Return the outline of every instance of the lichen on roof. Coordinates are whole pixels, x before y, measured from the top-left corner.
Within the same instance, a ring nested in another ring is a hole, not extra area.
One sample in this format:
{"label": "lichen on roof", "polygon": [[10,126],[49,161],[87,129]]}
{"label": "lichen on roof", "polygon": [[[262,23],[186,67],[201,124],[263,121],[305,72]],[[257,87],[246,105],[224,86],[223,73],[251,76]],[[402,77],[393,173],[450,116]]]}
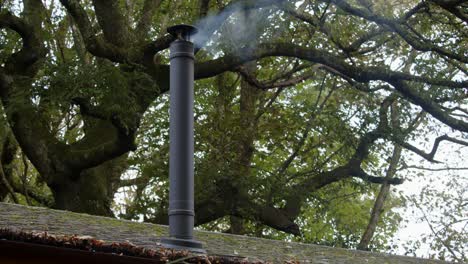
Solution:
{"label": "lichen on roof", "polygon": [[[30,232],[47,232],[54,235],[71,235],[90,236],[100,240],[118,243],[129,243],[150,249],[158,248],[160,237],[167,235],[168,231],[166,226],[135,222],[104,217],[88,215],[37,207],[31,207],[12,204],[0,203],[0,228]],[[282,263],[294,261],[302,263],[331,264],[345,263],[354,264],[364,263],[369,264],[434,264],[447,262],[402,256],[384,254],[299,243],[272,240],[202,231],[195,231],[196,239],[203,242],[208,254],[213,255],[245,257],[252,261],[263,260],[275,263]]]}

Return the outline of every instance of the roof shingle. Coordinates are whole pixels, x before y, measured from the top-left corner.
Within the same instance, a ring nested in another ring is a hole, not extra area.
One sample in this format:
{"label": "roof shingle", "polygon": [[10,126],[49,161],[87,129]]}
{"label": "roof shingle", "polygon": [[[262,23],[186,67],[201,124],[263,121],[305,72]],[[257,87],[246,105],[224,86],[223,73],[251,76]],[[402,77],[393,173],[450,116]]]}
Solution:
{"label": "roof shingle", "polygon": [[[37,207],[24,206],[4,203],[0,203],[0,228],[29,232],[47,232],[53,235],[71,235],[90,236],[104,241],[121,243],[129,242],[137,246],[153,249],[159,247],[159,238],[167,235],[167,227],[146,223],[141,223],[104,217],[88,215]],[[286,261],[297,261],[301,263],[334,264],[342,263],[393,264],[434,264],[447,262],[409,257],[336,248],[307,244],[280,241],[233,235],[202,231],[195,231],[196,240],[202,241],[209,255],[216,255],[246,257],[250,260],[264,260],[282,264]]]}

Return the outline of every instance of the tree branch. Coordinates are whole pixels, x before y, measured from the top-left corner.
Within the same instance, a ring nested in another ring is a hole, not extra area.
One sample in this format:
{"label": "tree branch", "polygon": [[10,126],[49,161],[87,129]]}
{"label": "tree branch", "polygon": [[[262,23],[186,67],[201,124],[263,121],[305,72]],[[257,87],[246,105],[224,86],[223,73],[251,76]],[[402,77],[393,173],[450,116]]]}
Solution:
{"label": "tree branch", "polygon": [[6,189],[10,195],[13,201],[13,202],[18,204],[19,202],[16,196],[15,192],[11,186],[4,172],[2,164],[0,164],[0,181],[2,184]]}
{"label": "tree branch", "polygon": [[399,21],[386,18],[377,15],[372,13],[368,10],[364,9],[355,8],[345,1],[343,0],[327,0],[324,2],[331,2],[343,10],[353,15],[357,16],[384,26],[396,33],[400,36],[409,44],[415,49],[419,51],[425,52],[432,51],[444,56],[457,60],[464,63],[468,63],[468,58],[462,54],[453,53],[446,49],[432,44],[432,41],[425,39],[419,39],[420,37],[413,34],[407,30],[403,26],[403,21]]}
{"label": "tree branch", "polygon": [[458,144],[466,146],[468,146],[468,142],[464,141],[444,135],[436,138],[433,145],[431,152],[427,153],[410,144],[406,142],[402,142],[402,141],[396,138],[394,138],[395,141],[403,147],[417,154],[422,157],[431,162],[438,163],[440,163],[440,161],[435,160],[434,157],[436,154],[439,146],[442,141],[449,141]]}
{"label": "tree branch", "polygon": [[209,10],[210,0],[199,0],[199,12],[198,16],[199,18],[203,18],[207,16]]}
{"label": "tree branch", "polygon": [[283,43],[275,44],[259,44],[256,50],[248,49],[240,49],[237,53],[243,56],[230,55],[217,59],[196,64],[195,75],[197,79],[212,77],[220,73],[231,70],[244,63],[250,61],[271,56],[279,56],[294,57],[325,65],[346,76],[362,83],[366,83],[373,80],[378,80],[387,82],[393,85],[397,90],[414,103],[420,106],[426,111],[445,124],[453,128],[464,132],[468,132],[468,123],[454,118],[442,110],[441,107],[423,94],[408,86],[404,81],[410,81],[454,88],[463,88],[468,86],[468,81],[452,81],[421,76],[417,76],[401,72],[392,71],[385,67],[370,67],[351,65],[345,62],[345,58],[339,57],[326,52],[311,48],[304,48],[293,44]]}
{"label": "tree branch", "polygon": [[117,113],[106,113],[104,109],[99,109],[101,108],[93,106],[84,98],[80,98],[76,97],[72,99],[72,102],[76,104],[80,107],[80,111],[83,116],[87,116],[91,117],[105,121],[109,121],[118,129],[121,134],[133,138],[136,128],[129,127],[119,116]]}
{"label": "tree branch", "polygon": [[23,153],[21,153],[21,157],[23,165],[23,171],[21,176],[22,186],[22,190],[26,199],[27,204],[30,205],[32,205],[31,204],[27,190],[27,178],[29,167],[29,163],[28,163],[26,155]]}
{"label": "tree branch", "polygon": [[[336,82],[330,89],[330,91],[319,106],[319,104],[324,87],[327,76],[325,75],[322,80],[319,91],[320,91],[315,104],[314,109],[306,124],[306,126],[297,144],[294,148],[291,154],[282,164],[278,169],[276,174],[279,176],[283,176],[284,173],[299,153],[299,152],[305,144],[308,136],[312,128],[313,122],[316,116],[320,114],[323,110],[326,103],[331,96],[334,91],[336,87]],[[320,141],[317,145],[312,146],[312,148],[318,147],[321,143]]]}
{"label": "tree branch", "polygon": [[309,68],[312,68],[309,70],[316,70],[317,65],[308,63],[300,63],[299,61],[295,61],[293,66],[291,70],[287,71],[283,71],[269,78],[264,82],[267,86],[268,85],[275,83],[281,80],[288,79],[296,73],[300,72]]}
{"label": "tree branch", "polygon": [[6,62],[5,69],[7,73],[20,72],[27,76],[32,76],[35,72],[33,65],[45,56],[46,50],[38,35],[38,33],[34,31],[34,28],[29,25],[23,20],[8,12],[0,12],[0,28],[7,28],[17,32],[21,36],[23,43],[22,49],[10,56]]}
{"label": "tree branch", "polygon": [[38,192],[29,186],[23,186],[14,181],[13,180],[12,186],[13,190],[18,193],[22,194],[22,195],[31,197],[33,199],[39,203],[45,206],[50,207],[53,205],[53,199],[51,199],[51,197],[44,196],[42,193]]}
{"label": "tree branch", "polygon": [[[120,119],[111,117],[110,120],[102,120],[100,119],[94,120],[93,126],[87,131],[82,139],[68,146],[62,161],[70,167],[72,171],[79,171],[97,166],[104,162],[121,156],[128,152],[137,149],[134,141],[135,131],[131,128],[127,128]],[[70,175],[75,177],[80,175]]]}
{"label": "tree branch", "polygon": [[290,87],[303,82],[306,80],[310,79],[315,76],[315,73],[313,72],[307,72],[303,74],[293,78],[288,79],[290,80],[284,81],[268,84],[263,84],[264,89],[281,88],[283,88]]}
{"label": "tree branch", "polygon": [[[42,40],[41,40],[39,32],[34,31],[35,27],[29,25],[24,21],[7,12],[0,15],[0,27],[6,27],[14,30],[19,33],[23,40],[23,46],[21,50],[11,55],[5,64],[4,68],[0,68],[0,96],[4,107],[9,109],[7,113],[8,120],[18,142],[22,149],[28,156],[39,172],[45,177],[47,182],[51,182],[59,169],[55,163],[57,160],[55,155],[61,152],[64,145],[56,139],[45,122],[46,118],[39,112],[30,100],[31,92],[32,78],[38,71],[39,62],[45,57],[46,51]],[[41,12],[36,8],[37,2],[27,2],[27,17],[37,22],[40,15],[31,13],[34,11]],[[12,97],[15,93],[23,95],[20,97],[16,96],[13,101]],[[15,82],[18,78],[22,82]]]}
{"label": "tree branch", "polygon": [[18,149],[18,146],[11,131],[7,129],[5,132],[4,139],[0,139],[0,180],[3,185],[2,187],[0,183],[0,190],[4,188],[8,192],[15,203],[19,203],[17,198],[14,190],[11,185],[13,181],[14,183],[13,176],[13,170],[12,166]]}
{"label": "tree branch", "polygon": [[243,67],[238,67],[237,71],[241,74],[248,83],[260,89],[265,90],[273,89],[278,88],[285,88],[293,86],[311,78],[316,75],[315,74],[314,72],[307,72],[301,75],[294,77],[289,78],[288,80],[284,81],[271,82],[263,83],[258,80],[253,76],[246,71],[245,71]]}
{"label": "tree branch", "polygon": [[103,120],[109,120],[109,116],[103,113],[102,109],[98,109],[90,104],[89,101],[84,98],[78,97],[72,98],[72,103],[78,105],[80,109],[80,113],[85,116],[87,116]]}
{"label": "tree branch", "polygon": [[[300,194],[309,193],[319,189],[327,185],[344,179],[350,177],[357,177],[369,182],[376,183],[381,183],[399,184],[403,181],[400,179],[385,179],[385,178],[368,175],[361,167],[362,162],[368,157],[370,149],[376,140],[382,137],[388,126],[387,112],[392,102],[396,99],[394,95],[391,95],[382,102],[379,115],[380,118],[379,123],[376,129],[366,133],[360,138],[359,143],[354,154],[345,165],[336,168],[328,171],[318,173],[311,177],[307,177],[302,183],[297,184],[290,189],[294,191],[286,200],[285,210],[295,212],[297,213],[297,209],[301,204],[303,200],[300,196]],[[291,209],[296,207],[296,211]]]}
{"label": "tree branch", "polygon": [[130,47],[134,40],[133,35],[130,30],[128,23],[120,9],[119,5],[119,1],[97,0],[92,0],[98,22],[101,27],[104,34],[105,39],[114,45],[118,47]]}
{"label": "tree branch", "polygon": [[[463,4],[464,2],[465,1],[455,0],[430,0],[430,2],[432,2],[441,7],[450,13],[454,15],[466,23],[468,23],[468,16],[466,15],[466,7],[461,6],[460,9],[456,7]],[[465,12],[464,12],[460,10],[464,10],[465,7],[465,11]]]}
{"label": "tree branch", "polygon": [[277,6],[286,13],[294,17],[315,27],[319,26],[321,24],[320,19],[317,18],[307,13],[300,10],[297,10],[295,6],[287,1],[280,1],[275,5]]}
{"label": "tree branch", "polygon": [[[388,196],[390,189],[391,180],[396,180],[393,178],[397,171],[397,166],[400,160],[402,150],[402,146],[395,145],[387,171],[382,183],[379,193],[375,200],[367,227],[363,234],[359,243],[356,249],[363,250],[367,250],[370,242],[372,238],[377,227],[378,222],[383,211],[384,204]],[[392,116],[392,121],[396,121],[398,117],[394,114]],[[398,178],[399,182],[393,182],[393,184],[399,184],[403,182]],[[397,111],[392,111],[394,113]]]}
{"label": "tree branch", "polygon": [[2,11],[0,14],[0,28],[8,28],[12,30],[17,32],[21,37],[23,41],[23,45],[27,47],[36,46],[32,43],[36,43],[38,40],[34,35],[34,29],[31,27],[24,21],[20,18],[7,11],[7,12]]}
{"label": "tree branch", "polygon": [[374,38],[384,32],[386,31],[381,28],[373,29],[360,36],[354,41],[348,45],[338,42],[338,39],[335,38],[330,34],[330,30],[324,26],[323,17],[319,18],[311,15],[310,14],[300,10],[297,10],[294,5],[286,1],[282,1],[276,5],[282,10],[288,14],[304,22],[308,23],[316,28],[321,30],[324,34],[330,37],[332,42],[334,43],[341,49],[346,53],[357,52],[362,44]]}
{"label": "tree branch", "polygon": [[226,71],[230,71],[247,62],[263,58],[275,56],[294,57],[325,65],[360,82],[368,82],[374,80],[379,80],[388,82],[401,81],[412,81],[416,82],[455,88],[464,88],[468,86],[468,81],[454,81],[444,80],[421,76],[418,76],[391,70],[386,67],[382,67],[372,66],[368,67],[364,66],[351,65],[345,62],[346,58],[334,55],[326,51],[320,50],[310,47],[306,48],[290,43],[264,43],[258,45],[256,49],[241,48],[233,53],[214,60],[196,63],[195,78],[200,79],[212,77]]}
{"label": "tree branch", "polygon": [[439,236],[439,232],[436,232],[431,221],[428,218],[425,211],[424,211],[414,198],[411,198],[411,200],[416,207],[420,210],[423,215],[423,218],[426,222],[430,228],[431,231],[436,238],[436,239],[440,241],[443,246],[448,250],[454,259],[461,262],[461,260],[453,250],[451,245],[449,244],[443,239]]}
{"label": "tree branch", "polygon": [[431,171],[441,171],[458,170],[468,170],[468,167],[454,167],[436,168],[432,168],[424,167],[413,165],[406,165],[399,168],[399,170],[412,169],[424,170]]}
{"label": "tree branch", "polygon": [[164,0],[145,0],[141,13],[142,13],[140,19],[136,28],[137,35],[143,37],[147,37],[152,20],[152,19],[155,12],[160,6]]}
{"label": "tree branch", "polygon": [[357,171],[359,172],[352,175],[355,177],[356,177],[360,178],[365,181],[373,183],[382,184],[386,183],[389,184],[398,185],[403,183],[404,181],[403,179],[399,178],[394,178],[380,177],[372,176],[366,173],[364,170],[361,169]]}
{"label": "tree branch", "polygon": [[131,179],[121,179],[118,184],[120,188],[121,187],[127,187],[137,185],[146,185],[148,182],[150,178],[151,177],[145,176],[141,176]]}
{"label": "tree branch", "polygon": [[[174,41],[174,37],[169,34],[167,34],[147,44],[143,47],[143,57],[141,60],[143,64],[149,68],[152,68],[154,65],[154,60],[153,62],[154,55],[161,51],[166,49],[170,47],[170,43]],[[162,89],[165,90],[165,88]],[[168,86],[167,89],[168,91]]]}
{"label": "tree branch", "polygon": [[99,35],[97,35],[98,30],[93,27],[91,22],[86,12],[77,0],[59,0],[73,18],[79,29],[87,49],[90,53],[98,57],[106,58],[112,61],[117,62],[124,62],[128,60],[128,56],[124,50],[106,41]]}

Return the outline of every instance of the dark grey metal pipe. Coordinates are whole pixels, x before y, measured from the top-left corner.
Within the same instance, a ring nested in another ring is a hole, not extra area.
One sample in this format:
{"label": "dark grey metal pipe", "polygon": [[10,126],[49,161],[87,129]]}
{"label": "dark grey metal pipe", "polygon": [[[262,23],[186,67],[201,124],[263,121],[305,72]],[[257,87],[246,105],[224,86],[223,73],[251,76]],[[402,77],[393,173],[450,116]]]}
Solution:
{"label": "dark grey metal pipe", "polygon": [[196,29],[187,25],[177,25],[167,30],[177,38],[170,46],[170,147],[169,170],[170,183],[169,200],[169,231],[170,237],[162,239],[163,245],[171,248],[182,249],[199,252],[204,252],[201,243],[193,239],[194,217],[194,162],[193,158],[194,154],[194,117],[193,113],[194,97],[194,48],[193,43],[189,41],[190,35],[194,33]]}
{"label": "dark grey metal pipe", "polygon": [[193,160],[194,150],[193,103],[194,97],[193,93],[194,65],[194,51],[192,43],[184,40],[175,40],[170,47],[171,52],[170,59],[170,152],[169,165],[170,181],[169,216],[170,236],[183,239],[193,239],[194,215],[194,167]]}

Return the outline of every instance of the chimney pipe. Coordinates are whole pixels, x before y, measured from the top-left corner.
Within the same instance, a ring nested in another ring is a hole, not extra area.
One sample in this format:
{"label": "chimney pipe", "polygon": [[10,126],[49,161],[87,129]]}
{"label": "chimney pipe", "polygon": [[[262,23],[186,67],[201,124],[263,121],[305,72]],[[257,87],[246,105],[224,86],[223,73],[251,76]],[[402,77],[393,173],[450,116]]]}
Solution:
{"label": "chimney pipe", "polygon": [[207,253],[203,250],[201,242],[194,240],[193,236],[194,220],[194,134],[193,115],[194,93],[193,89],[194,85],[194,46],[189,38],[198,31],[195,27],[188,25],[177,25],[168,28],[167,31],[177,39],[170,46],[170,149],[169,172],[170,187],[169,196],[169,237],[161,239],[162,245],[169,248],[185,250],[202,253]]}

